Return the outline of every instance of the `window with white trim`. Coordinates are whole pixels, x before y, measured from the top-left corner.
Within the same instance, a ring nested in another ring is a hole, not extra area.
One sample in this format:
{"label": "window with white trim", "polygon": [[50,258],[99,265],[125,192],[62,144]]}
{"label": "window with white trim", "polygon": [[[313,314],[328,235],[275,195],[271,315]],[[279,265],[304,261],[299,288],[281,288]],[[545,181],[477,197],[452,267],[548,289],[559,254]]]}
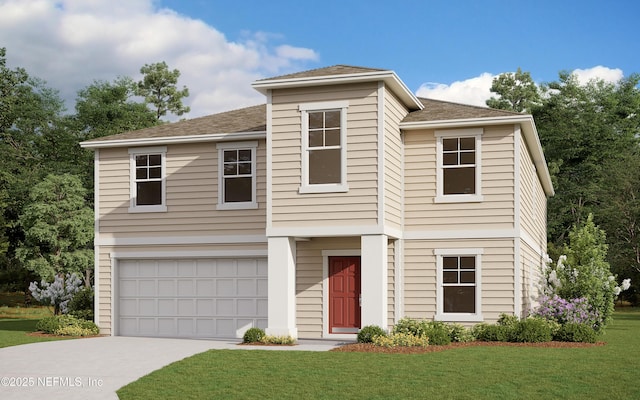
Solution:
{"label": "window with white trim", "polygon": [[300,193],[344,192],[348,190],[346,167],[346,112],[348,105],[348,101],[337,101],[333,102],[325,102],[300,104],[302,123],[302,184],[300,188]]}
{"label": "window with white trim", "polygon": [[481,309],[481,259],[482,249],[439,249],[434,252],[437,258],[437,308],[436,319],[446,321],[476,322],[482,320]]}
{"label": "window with white trim", "polygon": [[167,210],[166,205],[166,182],[165,171],[166,147],[150,147],[146,148],[135,148],[129,149],[130,159],[130,203],[129,212],[164,212]]}
{"label": "window with white trim", "polygon": [[246,142],[217,143],[219,164],[218,165],[218,200],[217,209],[249,209],[258,207],[256,199],[256,150],[258,145],[257,141],[250,141]]}
{"label": "window with white trim", "polygon": [[481,188],[481,138],[483,131],[482,127],[465,129],[445,130],[435,132],[437,152],[437,191],[436,202],[475,202],[482,201]]}

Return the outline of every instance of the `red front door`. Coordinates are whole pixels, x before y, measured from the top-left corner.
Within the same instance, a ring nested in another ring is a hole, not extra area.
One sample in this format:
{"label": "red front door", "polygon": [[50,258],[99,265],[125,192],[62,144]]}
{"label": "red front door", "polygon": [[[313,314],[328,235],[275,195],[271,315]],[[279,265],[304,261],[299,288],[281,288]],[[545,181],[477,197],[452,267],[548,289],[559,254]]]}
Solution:
{"label": "red front door", "polygon": [[329,258],[329,333],[357,333],[361,324],[360,295],[361,291],[360,266],[360,257],[356,256],[350,257],[334,256]]}

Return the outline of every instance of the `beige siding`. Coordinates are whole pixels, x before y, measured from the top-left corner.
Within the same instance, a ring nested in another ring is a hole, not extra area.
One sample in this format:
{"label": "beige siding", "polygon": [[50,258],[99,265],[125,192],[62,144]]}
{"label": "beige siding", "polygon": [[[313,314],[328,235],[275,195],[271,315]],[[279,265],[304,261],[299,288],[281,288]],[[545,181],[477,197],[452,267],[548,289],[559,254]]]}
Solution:
{"label": "beige siding", "polygon": [[[272,205],[273,227],[328,226],[349,226],[376,225],[378,216],[377,202],[377,83],[366,83],[352,85],[276,90],[272,95],[272,123],[273,153],[272,174]],[[301,118],[298,106],[304,102],[348,100],[349,104],[347,111],[347,179],[350,190],[346,193],[298,194],[301,183]]]}
{"label": "beige siding", "polygon": [[[211,251],[222,250],[226,251],[237,250],[237,255],[242,256],[242,251],[253,250],[268,250],[265,243],[250,243],[246,244],[203,245],[198,246],[188,245],[160,246],[131,246],[121,247],[101,246],[99,249],[99,275],[97,279],[97,289],[99,293],[99,319],[98,323],[102,334],[112,334],[112,301],[113,297],[112,288],[112,279],[111,254],[115,252],[122,258],[126,260],[126,253],[134,253],[138,252],[155,253],[159,256],[163,253],[174,252],[197,251]],[[118,282],[113,282],[114,285]]]}
{"label": "beige siding", "polygon": [[514,229],[514,210],[515,200],[514,135],[512,126],[497,126],[495,127],[485,127],[482,139],[482,156],[481,160],[482,170],[482,193],[484,200],[478,203],[434,203],[436,192],[436,141],[433,130],[405,132],[405,230],[431,230]]}
{"label": "beige siding", "polygon": [[100,238],[125,237],[221,235],[263,234],[266,224],[266,146],[264,141],[260,141],[257,151],[257,200],[260,208],[253,210],[216,210],[218,191],[218,151],[215,143],[197,144],[180,144],[168,146],[166,158],[166,200],[168,212],[163,213],[129,213],[129,156],[127,148],[107,149],[100,149],[100,177],[99,181],[100,201]]}
{"label": "beige siding", "polygon": [[390,90],[385,90],[385,97],[384,102],[385,106],[384,147],[385,151],[384,158],[385,167],[384,172],[384,192],[385,212],[384,221],[386,225],[396,229],[402,229],[403,219],[403,209],[402,205],[403,201],[403,145],[399,125],[400,121],[407,115],[408,111]]}
{"label": "beige siding", "polygon": [[520,191],[521,211],[520,217],[522,230],[534,240],[540,247],[544,247],[546,242],[546,197],[531,157],[524,140],[522,139],[520,149],[520,169],[521,193]]}
{"label": "beige siding", "polygon": [[434,240],[406,240],[404,245],[405,251],[404,293],[405,305],[405,316],[413,318],[420,318],[433,319],[436,312],[436,257],[434,253],[434,249],[455,248],[479,248],[483,249],[481,270],[482,298],[482,313],[485,321],[491,322],[496,321],[501,313],[514,313],[513,303],[515,292],[514,277],[514,242],[510,239],[494,240],[462,240],[456,241]]}
{"label": "beige siding", "polygon": [[298,336],[304,338],[322,338],[323,310],[323,263],[322,250],[361,249],[360,237],[343,237],[341,238],[314,238],[309,241],[297,242],[296,254],[297,258],[296,275],[296,322],[298,330]]}
{"label": "beige siding", "polygon": [[522,290],[521,303],[523,315],[527,315],[529,310],[531,310],[535,305],[535,301],[538,296],[538,289],[541,276],[541,267],[544,260],[537,250],[532,248],[525,242],[521,240],[521,255],[520,266],[522,270],[521,279]]}

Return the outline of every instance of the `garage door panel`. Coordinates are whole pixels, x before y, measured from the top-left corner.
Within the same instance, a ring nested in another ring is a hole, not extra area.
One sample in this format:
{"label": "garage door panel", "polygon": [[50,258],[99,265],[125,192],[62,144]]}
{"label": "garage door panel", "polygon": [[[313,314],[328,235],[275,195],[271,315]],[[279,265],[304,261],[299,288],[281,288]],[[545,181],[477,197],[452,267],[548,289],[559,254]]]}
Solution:
{"label": "garage door panel", "polygon": [[176,299],[158,299],[158,316],[171,316],[177,314]]}
{"label": "garage door panel", "polygon": [[[201,297],[212,297],[216,295],[215,284],[215,279],[200,279],[196,281],[196,296]],[[211,276],[210,274],[206,276]]]}
{"label": "garage door panel", "polygon": [[158,276],[161,277],[173,277],[177,276],[177,266],[175,261],[158,261]]}
{"label": "garage door panel", "polygon": [[234,280],[232,279],[221,279],[219,278],[216,283],[216,290],[217,294],[219,297],[228,296],[233,296],[235,295],[234,284]]}
{"label": "garage door panel", "polygon": [[245,330],[253,326],[267,328],[267,262],[263,259],[206,259],[186,260],[120,260],[118,272],[118,312],[119,317],[118,334],[125,335],[179,337],[241,337]]}

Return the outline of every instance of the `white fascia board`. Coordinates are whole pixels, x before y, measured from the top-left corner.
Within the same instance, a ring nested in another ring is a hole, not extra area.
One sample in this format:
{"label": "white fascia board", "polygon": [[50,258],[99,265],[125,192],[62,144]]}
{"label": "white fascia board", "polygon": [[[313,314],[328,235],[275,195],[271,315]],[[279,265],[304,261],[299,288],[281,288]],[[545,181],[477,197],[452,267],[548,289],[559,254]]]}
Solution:
{"label": "white fascia board", "polygon": [[547,196],[552,196],[555,194],[547,165],[534,121],[532,116],[527,114],[521,115],[479,118],[428,121],[404,122],[400,123],[400,129],[404,131],[426,129],[442,129],[484,125],[497,125],[520,124],[524,135],[527,146],[530,151],[538,175]]}
{"label": "white fascia board", "polygon": [[80,143],[80,147],[92,149],[99,148],[122,147],[161,145],[188,143],[210,142],[229,141],[237,141],[253,139],[262,139],[266,138],[266,131],[259,131],[257,132],[223,133],[185,136],[177,136],[150,138],[124,139],[120,140],[117,139],[105,141],[86,141]]}
{"label": "white fascia board", "polygon": [[268,89],[279,89],[301,87],[355,83],[379,81],[384,81],[400,98],[410,109],[420,110],[424,108],[422,103],[408,88],[393,71],[385,70],[351,74],[345,74],[322,76],[294,78],[290,79],[276,79],[264,81],[256,81],[251,84],[253,88],[263,94],[266,94]]}

